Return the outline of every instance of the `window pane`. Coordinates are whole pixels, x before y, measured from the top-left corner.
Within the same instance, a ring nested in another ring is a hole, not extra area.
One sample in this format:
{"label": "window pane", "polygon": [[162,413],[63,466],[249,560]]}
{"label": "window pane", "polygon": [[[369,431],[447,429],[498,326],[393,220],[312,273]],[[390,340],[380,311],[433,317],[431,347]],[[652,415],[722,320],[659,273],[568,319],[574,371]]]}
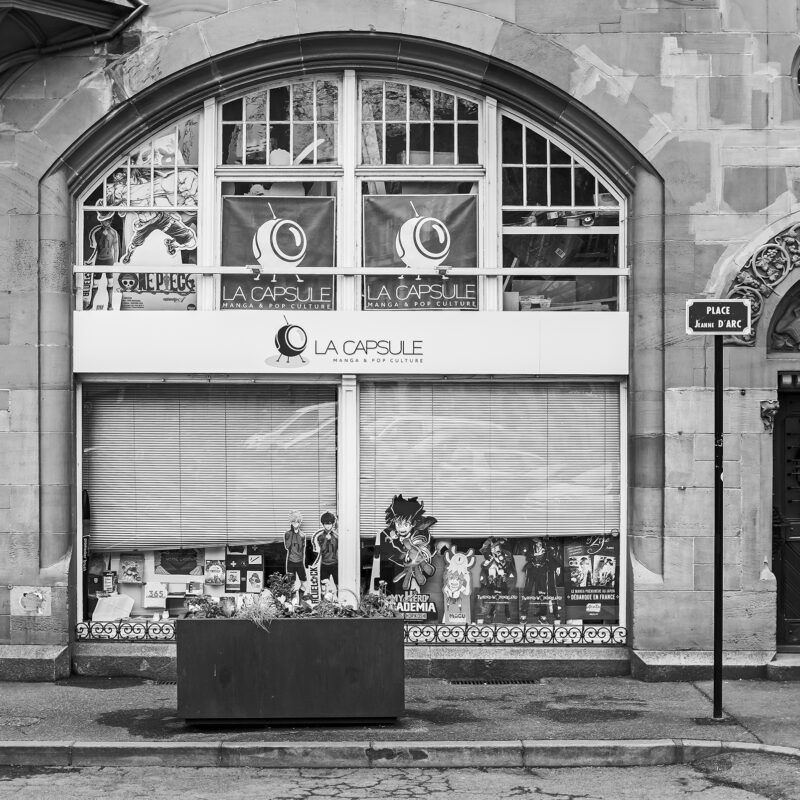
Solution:
{"label": "window pane", "polygon": [[386,164],[402,164],[406,163],[406,125],[403,123],[386,123]]}
{"label": "window pane", "polygon": [[383,120],[383,101],[382,82],[368,81],[361,82],[362,110],[362,121]]}
{"label": "window pane", "polygon": [[266,121],[267,114],[266,111],[266,93],[261,92],[245,96],[245,112],[247,121]]}
{"label": "window pane", "polygon": [[288,86],[282,86],[271,89],[269,93],[269,113],[271,121],[288,121],[290,112],[290,94]]}
{"label": "window pane", "polygon": [[553,168],[550,173],[551,177],[551,194],[550,205],[557,206],[572,205],[571,178],[571,170],[568,168]]}
{"label": "window pane", "polygon": [[597,211],[583,211],[578,213],[566,210],[558,211],[541,210],[537,211],[503,211],[503,226],[558,227],[570,227],[578,224],[584,227],[596,225],[605,226],[617,226],[619,222],[619,210],[615,208],[604,208]]}
{"label": "window pane", "polygon": [[433,91],[434,101],[434,120],[453,120],[455,113],[455,100],[454,96],[443,92]]}
{"label": "window pane", "polygon": [[286,124],[282,125],[270,125],[270,148],[269,164],[272,166],[287,166],[290,162],[290,125]]}
{"label": "window pane", "polygon": [[[337,125],[333,123],[317,124],[317,139],[324,140],[318,144],[316,163],[333,163],[337,161]],[[308,163],[311,159],[310,155],[306,160]]]}
{"label": "window pane", "polygon": [[238,99],[227,102],[222,105],[222,121],[241,121],[243,113],[242,108],[242,99]]}
{"label": "window pane", "polygon": [[407,85],[395,83],[385,83],[386,105],[386,120],[405,120],[407,111]]}
{"label": "window pane", "polygon": [[318,120],[333,120],[337,118],[338,98],[338,86],[336,82],[330,81],[317,81],[316,86],[317,110],[317,116]]}
{"label": "window pane", "polygon": [[455,163],[454,130],[454,125],[447,123],[434,123],[434,164],[450,164]]}
{"label": "window pane", "polygon": [[475,164],[479,163],[478,154],[478,126],[474,124],[463,123],[458,125],[458,160],[460,164]]}
{"label": "window pane", "polygon": [[383,127],[381,123],[365,123],[362,127],[362,163],[369,165],[378,165],[383,163]]}
{"label": "window pane", "polygon": [[[570,234],[567,229],[562,233],[534,235],[522,234],[508,234],[503,237],[503,266],[507,268],[521,269],[528,268],[573,268],[577,269],[614,268],[618,267],[617,252],[618,235],[612,234]],[[579,226],[579,220],[574,218],[575,227]]]}
{"label": "window pane", "polygon": [[550,141],[550,164],[567,164],[571,163],[571,158],[568,153],[562,150],[554,143]]}
{"label": "window pane", "polygon": [[502,196],[502,201],[504,205],[523,205],[523,168],[512,168],[504,167],[502,170],[503,179]]}
{"label": "window pane", "polygon": [[576,166],[574,171],[575,189],[575,205],[595,205],[595,181],[594,177],[589,171],[584,168]]}
{"label": "window pane", "polygon": [[617,279],[612,276],[554,276],[514,277],[504,279],[504,310],[537,311],[616,311],[618,306],[617,301]]}
{"label": "window pane", "polygon": [[243,140],[242,125],[223,125],[222,132],[222,163],[227,165],[238,164],[242,164],[243,153],[242,138]]}
{"label": "window pane", "polygon": [[292,97],[293,119],[309,121],[313,120],[314,104],[313,94],[314,90],[314,84],[310,83],[300,83],[292,85]]}
{"label": "window pane", "polygon": [[248,164],[262,164],[266,163],[267,127],[265,124],[248,124],[245,126],[246,132],[246,160]]}
{"label": "window pane", "polygon": [[430,152],[430,147],[431,143],[430,136],[431,131],[428,123],[410,124],[410,164],[430,164],[431,159]]}
{"label": "window pane", "polygon": [[[293,140],[292,163],[297,164],[313,164],[314,160],[314,124],[297,124],[293,126]],[[302,160],[298,160],[302,156]]]}
{"label": "window pane", "polygon": [[477,121],[478,117],[478,104],[475,102],[460,98],[458,100],[458,120],[473,120]]}
{"label": "window pane", "polygon": [[177,163],[187,165],[197,165],[199,157],[198,150],[199,145],[198,136],[198,118],[193,118],[178,126],[178,141],[179,157]]}
{"label": "window pane", "polygon": [[409,115],[411,120],[430,120],[431,114],[431,90],[427,88],[412,85],[410,88],[410,104]]}
{"label": "window pane", "polygon": [[530,129],[526,129],[526,162],[528,165],[535,164],[539,164],[543,165],[547,163],[547,142],[541,135]]}
{"label": "window pane", "polygon": [[529,168],[526,170],[527,186],[527,192],[526,205],[531,206],[543,206],[547,205],[547,168]]}
{"label": "window pane", "polygon": [[518,123],[504,116],[502,126],[502,162],[505,164],[520,164],[523,162],[522,149],[522,126]]}

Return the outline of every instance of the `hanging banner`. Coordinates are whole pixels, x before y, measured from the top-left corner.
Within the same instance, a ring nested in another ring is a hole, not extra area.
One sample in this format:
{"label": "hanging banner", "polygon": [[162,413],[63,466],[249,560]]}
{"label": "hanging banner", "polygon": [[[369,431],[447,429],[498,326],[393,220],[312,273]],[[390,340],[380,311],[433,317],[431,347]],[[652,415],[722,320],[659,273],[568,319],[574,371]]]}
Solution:
{"label": "hanging banner", "polygon": [[566,614],[567,619],[581,619],[585,622],[599,621],[617,622],[619,614],[619,584],[618,575],[619,553],[619,536],[583,537],[563,544],[565,570]]}
{"label": "hanging banner", "polygon": [[335,199],[330,197],[224,196],[223,201],[222,228],[222,266],[259,265],[264,273],[259,279],[246,275],[222,275],[220,309],[295,310],[332,310],[334,306],[334,276],[269,274],[270,269],[302,266],[324,270],[333,268],[335,257]]}
{"label": "hanging banner", "polygon": [[371,275],[364,278],[364,309],[478,309],[477,278],[418,275],[421,271],[451,268],[474,268],[478,266],[477,217],[477,195],[380,195],[364,197],[364,268],[377,270],[390,269],[409,273],[403,277]]}

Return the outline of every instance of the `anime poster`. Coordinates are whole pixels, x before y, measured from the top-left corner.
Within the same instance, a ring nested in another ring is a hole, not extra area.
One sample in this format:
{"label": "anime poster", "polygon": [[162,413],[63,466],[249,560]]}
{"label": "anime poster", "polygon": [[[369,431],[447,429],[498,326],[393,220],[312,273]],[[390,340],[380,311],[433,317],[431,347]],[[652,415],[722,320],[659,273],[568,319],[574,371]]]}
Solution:
{"label": "anime poster", "polygon": [[443,555],[446,565],[444,573],[442,590],[444,607],[443,611],[442,622],[446,624],[459,625],[468,625],[472,620],[471,600],[472,590],[472,582],[471,569],[477,560],[474,551],[471,547],[465,552],[459,552],[455,543],[444,548]]}
{"label": "anime poster", "polygon": [[544,537],[534,537],[523,542],[522,553],[526,559],[521,571],[524,579],[520,599],[520,620],[535,624],[551,624],[562,619],[564,602],[563,550],[561,540]]}
{"label": "anime poster", "polygon": [[370,586],[374,591],[382,584],[386,592],[395,602],[398,610],[408,622],[435,622],[441,617],[430,593],[426,592],[426,585],[435,572],[431,540],[431,527],[438,521],[425,513],[424,505],[417,497],[405,498],[401,494],[394,497],[385,514],[386,527],[376,536],[370,580]]}
{"label": "anime poster", "polygon": [[225,584],[225,562],[222,560],[209,560],[207,559],[205,563],[205,581],[207,585],[216,586],[221,586]]}
{"label": "anime poster", "polygon": [[143,554],[121,554],[118,572],[118,582],[121,584],[142,584],[144,571],[144,558]]}
{"label": "anime poster", "polygon": [[154,572],[159,575],[202,576],[204,568],[203,564],[202,553],[196,549],[174,549],[154,551]]}
{"label": "anime poster", "polygon": [[614,622],[618,620],[619,610],[619,578],[618,573],[619,551],[619,537],[598,536],[566,540],[563,545],[564,557],[566,608],[566,619],[581,619],[585,622],[599,621]]}
{"label": "anime poster", "polygon": [[378,272],[387,269],[406,274],[399,276],[367,275],[364,279],[364,308],[372,309],[478,309],[477,280],[473,278],[429,274],[435,269],[444,274],[448,268],[473,268],[478,266],[477,217],[477,197],[473,195],[378,195],[364,197],[364,268]]}
{"label": "anime poster", "polygon": [[225,554],[225,592],[249,592],[260,593],[264,587],[264,556],[259,551],[258,546],[243,545],[239,546],[227,546]]}
{"label": "anime poster", "polygon": [[[195,167],[183,166],[183,156],[175,150],[174,137],[167,137],[156,147],[147,147],[109,175],[89,202],[101,207],[84,210],[83,260],[85,265],[96,267],[96,272],[83,273],[79,294],[79,308],[97,310],[196,310],[196,277],[180,273],[170,273],[168,267],[196,264],[198,172]],[[137,273],[138,267],[158,267],[162,272]]]}
{"label": "anime poster", "polygon": [[333,310],[335,276],[314,275],[270,274],[270,270],[298,267],[318,268],[322,271],[332,269],[335,263],[335,201],[333,197],[304,197],[248,196],[223,196],[222,235],[222,264],[228,266],[259,266],[263,274],[257,277],[246,275],[222,275],[220,309],[299,310]]}
{"label": "anime poster", "polygon": [[519,621],[519,596],[516,588],[517,582],[517,570],[514,557],[510,545],[504,537],[491,537],[484,541],[480,551],[483,558],[480,571],[477,595],[476,622],[480,624],[498,624],[515,623]]}

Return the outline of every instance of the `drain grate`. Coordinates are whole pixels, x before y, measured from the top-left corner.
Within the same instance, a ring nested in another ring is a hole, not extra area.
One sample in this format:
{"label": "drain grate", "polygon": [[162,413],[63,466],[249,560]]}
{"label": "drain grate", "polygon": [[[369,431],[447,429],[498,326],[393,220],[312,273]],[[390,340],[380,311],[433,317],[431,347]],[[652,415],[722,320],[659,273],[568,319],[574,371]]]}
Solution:
{"label": "drain grate", "polygon": [[155,685],[174,686],[178,685],[176,680],[154,680],[151,682]]}
{"label": "drain grate", "polygon": [[514,685],[537,684],[541,682],[537,679],[453,679],[446,681],[452,685]]}

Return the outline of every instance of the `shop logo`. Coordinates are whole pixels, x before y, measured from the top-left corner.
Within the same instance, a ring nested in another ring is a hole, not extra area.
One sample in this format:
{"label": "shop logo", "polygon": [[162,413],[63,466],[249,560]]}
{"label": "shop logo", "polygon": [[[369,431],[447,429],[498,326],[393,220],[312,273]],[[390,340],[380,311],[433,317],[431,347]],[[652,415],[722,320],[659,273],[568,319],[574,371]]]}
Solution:
{"label": "shop logo", "polygon": [[260,266],[266,270],[289,266],[297,267],[305,256],[307,251],[307,238],[304,230],[300,224],[293,220],[278,218],[268,202],[269,209],[273,216],[261,225],[253,236],[252,247],[254,255]]}
{"label": "shop logo", "polygon": [[274,343],[279,355],[266,359],[266,363],[272,366],[284,368],[297,368],[309,363],[302,355],[308,345],[308,337],[304,329],[298,325],[290,324],[284,315],[285,324],[279,328],[275,336]]}
{"label": "shop logo", "polygon": [[421,217],[411,201],[409,201],[415,216],[405,221],[396,236],[395,247],[398,256],[409,269],[416,270],[436,269],[443,264],[449,253],[451,244],[451,237],[447,226],[439,219],[427,216]]}

